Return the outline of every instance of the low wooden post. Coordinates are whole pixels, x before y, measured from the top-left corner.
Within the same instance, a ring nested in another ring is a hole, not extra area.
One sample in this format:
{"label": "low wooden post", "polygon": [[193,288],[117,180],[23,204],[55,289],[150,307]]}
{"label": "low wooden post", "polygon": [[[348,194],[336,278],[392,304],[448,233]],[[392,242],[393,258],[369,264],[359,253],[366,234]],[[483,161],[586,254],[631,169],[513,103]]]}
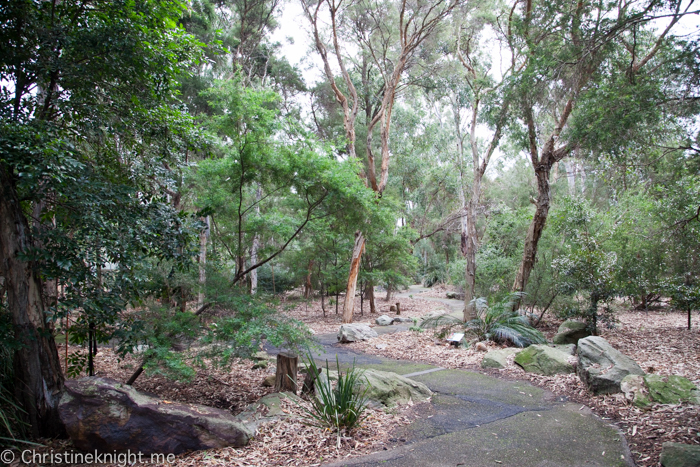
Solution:
{"label": "low wooden post", "polygon": [[400,306],[400,302],[397,302],[396,305],[396,314],[399,315],[401,314]]}
{"label": "low wooden post", "polygon": [[277,365],[275,379],[275,392],[284,392],[288,391],[297,394],[297,376],[298,356],[289,352],[280,352],[277,356]]}

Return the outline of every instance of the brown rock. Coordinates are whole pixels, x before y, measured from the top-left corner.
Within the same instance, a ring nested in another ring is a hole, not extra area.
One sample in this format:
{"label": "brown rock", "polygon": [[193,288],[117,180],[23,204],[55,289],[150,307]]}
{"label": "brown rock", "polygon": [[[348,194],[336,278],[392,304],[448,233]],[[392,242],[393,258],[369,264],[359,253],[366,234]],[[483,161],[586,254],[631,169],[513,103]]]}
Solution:
{"label": "brown rock", "polygon": [[66,388],[59,405],[60,417],[76,447],[85,451],[112,452],[130,452],[173,454],[196,450],[219,448],[230,446],[241,447],[246,445],[252,436],[251,431],[226,411],[201,405],[175,403],[142,393],[129,386],[107,378],[90,377],[66,382]]}
{"label": "brown rock", "polygon": [[263,381],[262,386],[267,387],[273,387],[275,384],[276,375],[268,375]]}

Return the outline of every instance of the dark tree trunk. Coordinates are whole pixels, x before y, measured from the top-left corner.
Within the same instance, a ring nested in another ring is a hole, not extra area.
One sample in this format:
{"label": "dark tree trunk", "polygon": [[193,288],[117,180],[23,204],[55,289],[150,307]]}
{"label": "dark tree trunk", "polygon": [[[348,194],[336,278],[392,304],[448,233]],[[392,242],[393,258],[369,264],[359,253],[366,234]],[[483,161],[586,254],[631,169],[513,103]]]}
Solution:
{"label": "dark tree trunk", "polygon": [[374,292],[374,286],[373,282],[369,281],[368,280],[366,287],[366,292],[367,297],[370,307],[370,314],[372,314],[376,313],[376,308]]}
{"label": "dark tree trunk", "polygon": [[42,294],[42,285],[37,265],[20,259],[21,255],[33,246],[29,225],[20,205],[11,171],[6,165],[0,163],[0,273],[4,278],[9,310],[12,314],[15,340],[22,345],[14,354],[15,389],[25,411],[34,436],[53,437],[65,434],[58,412],[58,403],[65,383],[51,326],[47,321]]}
{"label": "dark tree trunk", "polygon": [[[528,231],[525,242],[521,264],[517,273],[512,290],[515,292],[524,292],[528,282],[531,271],[534,267],[537,255],[538,243],[545,226],[550,206],[550,186],[549,181],[551,164],[542,163],[537,166],[535,172],[537,179],[538,197],[536,203],[536,210]],[[515,306],[519,306],[518,302]]]}

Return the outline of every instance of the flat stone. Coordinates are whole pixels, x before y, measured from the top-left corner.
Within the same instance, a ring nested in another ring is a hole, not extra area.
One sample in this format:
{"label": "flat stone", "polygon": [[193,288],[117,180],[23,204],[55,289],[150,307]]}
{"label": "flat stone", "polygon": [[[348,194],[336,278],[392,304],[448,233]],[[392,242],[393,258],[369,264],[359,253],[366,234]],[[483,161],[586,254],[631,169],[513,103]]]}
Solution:
{"label": "flat stone", "polygon": [[579,340],[578,347],[579,363],[577,369],[579,377],[594,394],[609,394],[621,392],[621,382],[628,375],[641,375],[645,374],[636,362],[613,347],[604,338],[597,336],[590,336]]}
{"label": "flat stone", "polygon": [[482,360],[481,365],[482,368],[494,368],[499,369],[507,367],[507,358],[511,355],[518,353],[519,349],[511,348],[503,348],[505,349],[492,350],[485,354]]}
{"label": "flat stone", "polygon": [[340,326],[337,336],[337,340],[342,343],[361,341],[368,340],[378,336],[378,334],[366,324],[354,324],[344,324]]}
{"label": "flat stone", "polygon": [[226,411],[197,404],[183,404],[164,400],[138,391],[132,387],[107,378],[89,377],[76,380],[67,380],[59,405],[59,414],[68,434],[77,448],[85,451],[112,452],[132,452],[174,454],[190,451],[221,448],[229,446],[240,447],[245,446],[253,435],[251,430]]}
{"label": "flat stone", "polygon": [[567,353],[547,345],[531,345],[516,355],[514,362],[523,368],[526,372],[550,376],[556,374],[566,374],[575,372],[572,364],[568,362],[570,355]]}
{"label": "flat stone", "polygon": [[669,442],[664,442],[662,446],[662,452],[660,457],[661,465],[664,467],[700,467],[700,445],[692,445]]}
{"label": "flat stone", "polygon": [[577,344],[580,339],[590,336],[592,334],[587,329],[586,323],[571,320],[567,320],[562,323],[553,339],[553,344]]}

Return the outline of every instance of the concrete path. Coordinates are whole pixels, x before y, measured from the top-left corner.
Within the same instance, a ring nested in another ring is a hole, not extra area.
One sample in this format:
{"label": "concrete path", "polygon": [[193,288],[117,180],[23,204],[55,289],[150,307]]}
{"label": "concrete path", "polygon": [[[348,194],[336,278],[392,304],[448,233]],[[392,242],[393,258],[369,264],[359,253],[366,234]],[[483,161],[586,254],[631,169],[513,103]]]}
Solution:
{"label": "concrete path", "polygon": [[[393,441],[388,450],[350,460],[324,465],[328,467],[351,466],[385,466],[408,467],[455,466],[476,467],[491,466],[536,467],[634,466],[625,438],[617,428],[596,416],[586,407],[556,397],[551,393],[522,381],[509,381],[470,371],[442,369],[436,366],[406,361],[390,360],[382,357],[353,352],[337,342],[335,335],[318,335],[317,339],[324,349],[314,357],[322,362],[327,359],[333,368],[337,359],[345,368],[355,362],[356,366],[394,372],[426,384],[435,394],[413,423],[391,433]],[[433,299],[444,303],[453,312],[461,311],[463,302],[457,300]],[[395,332],[403,328],[399,326],[375,327],[378,332]],[[418,287],[413,291],[403,292],[406,296],[417,293]]]}

